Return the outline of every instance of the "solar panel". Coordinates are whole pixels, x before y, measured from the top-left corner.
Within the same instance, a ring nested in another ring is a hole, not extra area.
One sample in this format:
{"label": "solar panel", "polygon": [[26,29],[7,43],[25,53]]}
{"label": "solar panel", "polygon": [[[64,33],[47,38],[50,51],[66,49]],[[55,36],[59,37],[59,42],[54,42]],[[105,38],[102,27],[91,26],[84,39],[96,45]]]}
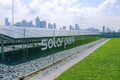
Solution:
{"label": "solar panel", "polygon": [[79,31],[73,30],[69,31],[71,30],[55,30],[55,33],[54,30],[48,29],[44,29],[32,27],[33,28],[29,27],[13,27],[1,26],[0,29],[0,34],[3,34],[12,38],[29,38],[44,37],[59,36],[63,36],[78,35],[88,35],[99,34],[101,34],[97,32],[93,32],[80,30]]}
{"label": "solar panel", "polygon": [[24,36],[24,35],[21,29],[17,29],[9,27],[0,27],[0,33],[13,38],[23,38]]}
{"label": "solar panel", "polygon": [[37,37],[41,37],[52,36],[52,31],[41,30],[37,28],[32,28],[18,27],[0,27],[0,34],[3,34],[10,37],[15,38],[26,38]]}

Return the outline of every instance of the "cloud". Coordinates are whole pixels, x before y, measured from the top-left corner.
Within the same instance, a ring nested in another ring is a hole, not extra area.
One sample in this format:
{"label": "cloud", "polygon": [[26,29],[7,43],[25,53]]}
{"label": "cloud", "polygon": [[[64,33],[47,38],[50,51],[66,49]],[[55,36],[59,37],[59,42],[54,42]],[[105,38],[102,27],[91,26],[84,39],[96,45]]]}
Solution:
{"label": "cloud", "polygon": [[[118,21],[116,20],[119,20],[115,17],[119,17],[115,15],[111,9],[115,5],[116,1],[117,0],[108,0],[102,1],[104,2],[100,4],[96,7],[82,7],[81,4],[83,4],[77,1],[79,0],[45,0],[33,0],[27,4],[25,4],[23,5],[20,0],[14,0],[15,2],[15,21],[18,21],[22,19],[32,20],[37,16],[41,18],[43,20],[47,20],[47,22],[53,22],[57,23],[58,27],[60,27],[64,25],[69,26],[70,24],[75,25],[73,24],[78,23],[82,28],[91,27],[95,27],[102,28],[103,25],[111,26],[112,28],[113,24],[118,25],[119,25]],[[4,8],[1,7],[6,7],[5,11],[3,11],[3,15],[6,10],[7,12],[7,7],[10,8],[11,4],[9,5],[6,4],[10,3],[10,0],[1,0],[0,3],[0,10]],[[119,8],[119,6],[116,6],[116,8]],[[112,21],[117,21],[113,23]],[[9,10],[8,12],[10,12]]]}
{"label": "cloud", "polygon": [[12,8],[11,4],[12,4],[11,0],[0,0],[0,25],[3,25],[4,23],[4,18],[8,17],[10,20],[11,22],[11,18],[12,12],[11,13]]}
{"label": "cloud", "polygon": [[12,3],[11,0],[8,0],[4,1],[6,0],[1,0],[0,3],[0,8],[5,9],[11,9],[12,7],[11,8]]}
{"label": "cloud", "polygon": [[120,6],[118,5],[115,7],[118,9],[120,9]]}
{"label": "cloud", "polygon": [[97,11],[100,12],[105,12],[103,11],[107,10],[113,6],[116,2],[116,0],[107,0],[105,1],[97,7]]}

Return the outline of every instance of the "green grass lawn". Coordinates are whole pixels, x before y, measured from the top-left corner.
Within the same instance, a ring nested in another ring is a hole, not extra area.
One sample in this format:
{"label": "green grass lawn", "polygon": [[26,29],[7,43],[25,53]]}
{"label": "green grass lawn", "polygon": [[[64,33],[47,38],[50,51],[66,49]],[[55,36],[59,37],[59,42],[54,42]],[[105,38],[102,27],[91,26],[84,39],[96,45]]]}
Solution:
{"label": "green grass lawn", "polygon": [[54,80],[120,80],[120,38],[115,38],[117,39],[112,39],[105,44],[95,51],[89,56],[69,69],[66,71],[56,79]]}

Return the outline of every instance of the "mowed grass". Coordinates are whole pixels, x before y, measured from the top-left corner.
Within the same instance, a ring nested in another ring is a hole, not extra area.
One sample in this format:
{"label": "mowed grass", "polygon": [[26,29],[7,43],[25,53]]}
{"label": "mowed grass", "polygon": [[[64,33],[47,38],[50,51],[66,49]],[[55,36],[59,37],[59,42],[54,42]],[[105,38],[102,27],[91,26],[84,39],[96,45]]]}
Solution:
{"label": "mowed grass", "polygon": [[114,38],[116,39],[112,39],[102,46],[95,51],[89,56],[69,69],[66,71],[56,79],[54,80],[120,80],[120,38]]}

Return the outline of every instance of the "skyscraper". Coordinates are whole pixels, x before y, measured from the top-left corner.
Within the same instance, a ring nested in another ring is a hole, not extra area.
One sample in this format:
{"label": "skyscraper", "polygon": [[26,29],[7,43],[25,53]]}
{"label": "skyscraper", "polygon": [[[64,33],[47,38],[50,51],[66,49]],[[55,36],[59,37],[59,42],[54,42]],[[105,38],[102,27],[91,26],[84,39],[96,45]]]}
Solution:
{"label": "skyscraper", "polygon": [[48,28],[51,29],[56,29],[56,23],[50,24],[52,23],[48,23]]}
{"label": "skyscraper", "polygon": [[56,29],[56,23],[53,23],[54,29]]}
{"label": "skyscraper", "polygon": [[40,27],[40,21],[39,17],[36,17],[35,21],[35,25],[36,27]]}
{"label": "skyscraper", "polygon": [[53,29],[53,25],[50,23],[48,23],[48,27],[49,29]]}
{"label": "skyscraper", "polygon": [[106,28],[106,32],[111,32],[110,28]]}
{"label": "skyscraper", "polygon": [[46,21],[40,21],[40,28],[46,28]]}
{"label": "skyscraper", "polygon": [[74,30],[74,26],[73,28],[71,24],[69,27],[70,30]]}
{"label": "skyscraper", "polygon": [[105,32],[105,26],[103,26],[103,32]]}
{"label": "skyscraper", "polygon": [[14,26],[21,27],[22,25],[22,23],[20,22],[18,22],[14,24]]}
{"label": "skyscraper", "polygon": [[21,24],[22,24],[23,27],[27,27],[28,25],[27,21],[26,20],[22,20]]}
{"label": "skyscraper", "polygon": [[66,30],[66,26],[63,26],[63,30]]}
{"label": "skyscraper", "polygon": [[29,22],[28,23],[28,27],[34,27],[33,22],[31,21]]}
{"label": "skyscraper", "polygon": [[11,24],[8,19],[9,18],[5,18],[5,26],[10,26]]}
{"label": "skyscraper", "polygon": [[75,24],[75,30],[79,30],[79,28],[78,24]]}

